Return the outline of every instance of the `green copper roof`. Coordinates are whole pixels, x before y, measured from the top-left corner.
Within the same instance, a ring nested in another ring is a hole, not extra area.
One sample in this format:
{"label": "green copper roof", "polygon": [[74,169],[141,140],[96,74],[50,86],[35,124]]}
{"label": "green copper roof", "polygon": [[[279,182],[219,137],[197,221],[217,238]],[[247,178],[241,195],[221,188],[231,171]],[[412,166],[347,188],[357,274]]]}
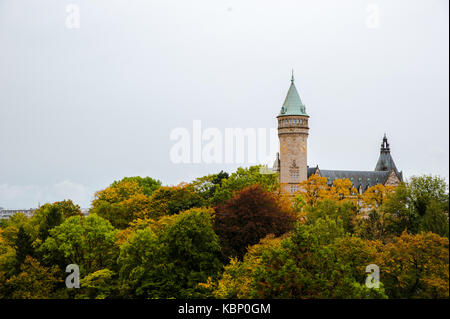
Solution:
{"label": "green copper roof", "polygon": [[294,84],[294,78],[293,73],[291,79],[291,84],[284,102],[279,115],[277,116],[284,116],[295,115],[308,116],[306,113],[305,106],[302,102],[296,88]]}

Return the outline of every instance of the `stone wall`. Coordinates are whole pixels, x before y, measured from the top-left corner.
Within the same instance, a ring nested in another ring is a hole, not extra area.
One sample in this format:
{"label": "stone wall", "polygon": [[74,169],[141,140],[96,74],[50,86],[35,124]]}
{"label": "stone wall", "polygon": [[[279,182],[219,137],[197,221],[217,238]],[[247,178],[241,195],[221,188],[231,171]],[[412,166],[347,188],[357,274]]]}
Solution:
{"label": "stone wall", "polygon": [[295,192],[297,187],[298,183],[307,179],[307,141],[309,128],[308,127],[308,116],[283,116],[278,118],[278,134],[280,142],[280,182],[282,191],[289,193]]}

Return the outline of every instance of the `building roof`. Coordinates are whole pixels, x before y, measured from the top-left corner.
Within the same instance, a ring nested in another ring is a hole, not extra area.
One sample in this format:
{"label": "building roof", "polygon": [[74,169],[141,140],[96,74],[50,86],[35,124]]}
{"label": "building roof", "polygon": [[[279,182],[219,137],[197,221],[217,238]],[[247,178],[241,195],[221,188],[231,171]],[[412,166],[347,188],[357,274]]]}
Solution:
{"label": "building roof", "polygon": [[[336,170],[324,170],[320,169],[320,176],[328,178],[328,184],[332,185],[335,179],[342,179],[346,178],[350,180],[355,188],[358,189],[361,187],[363,191],[370,187],[374,186],[378,184],[385,184],[388,177],[391,172],[389,171],[358,171]],[[310,175],[310,171],[308,168],[308,178]],[[312,175],[315,172],[311,172]]]}
{"label": "building roof", "polygon": [[278,117],[283,116],[290,116],[294,115],[307,116],[306,111],[305,105],[302,102],[296,88],[294,84],[294,75],[292,74],[291,80],[291,84],[284,102],[279,114]]}
{"label": "building roof", "polygon": [[317,174],[328,179],[328,184],[332,185],[335,179],[344,179],[346,178],[350,180],[355,188],[359,190],[361,188],[363,192],[369,187],[379,184],[385,184],[392,171],[396,174],[400,181],[403,181],[403,174],[397,170],[396,166],[390,153],[390,147],[385,133],[381,147],[380,155],[376,166],[375,171],[359,171],[337,170],[323,170],[318,167],[307,167],[307,175],[308,179],[312,174]]}
{"label": "building roof", "polygon": [[274,162],[272,170],[276,172],[279,172],[280,170],[280,161],[279,152],[277,152],[276,157],[277,155],[275,162]]}
{"label": "building roof", "polygon": [[312,175],[316,173],[317,173],[318,167],[319,166],[313,167],[309,167],[308,165],[307,170],[307,176],[308,178]]}

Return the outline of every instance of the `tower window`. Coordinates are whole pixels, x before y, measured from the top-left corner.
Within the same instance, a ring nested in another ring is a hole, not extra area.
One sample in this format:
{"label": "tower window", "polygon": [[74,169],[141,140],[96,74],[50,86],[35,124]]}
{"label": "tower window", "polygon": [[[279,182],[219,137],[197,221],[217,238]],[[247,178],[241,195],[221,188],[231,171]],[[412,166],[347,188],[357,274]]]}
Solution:
{"label": "tower window", "polygon": [[290,177],[291,181],[295,181],[294,182],[298,181],[299,177],[299,169],[290,169]]}

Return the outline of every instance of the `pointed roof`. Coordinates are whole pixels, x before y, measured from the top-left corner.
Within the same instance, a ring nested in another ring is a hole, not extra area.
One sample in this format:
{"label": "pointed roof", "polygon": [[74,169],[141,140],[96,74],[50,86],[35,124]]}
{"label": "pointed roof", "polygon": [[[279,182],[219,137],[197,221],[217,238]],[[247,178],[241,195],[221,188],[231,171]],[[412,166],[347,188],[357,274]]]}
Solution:
{"label": "pointed roof", "polygon": [[378,161],[375,168],[375,171],[390,171],[394,170],[398,177],[399,176],[400,176],[399,172],[397,169],[393,159],[390,153],[390,147],[385,133],[383,139],[381,146],[380,153],[380,155]]}
{"label": "pointed roof", "polygon": [[280,170],[280,159],[279,152],[277,152],[277,156],[275,162],[274,162],[272,170],[276,172],[279,172]]}
{"label": "pointed roof", "polygon": [[292,71],[291,84],[284,102],[278,117],[282,116],[297,115],[304,116],[308,116],[306,113],[305,106],[302,102],[295,86],[294,81],[294,76]]}

